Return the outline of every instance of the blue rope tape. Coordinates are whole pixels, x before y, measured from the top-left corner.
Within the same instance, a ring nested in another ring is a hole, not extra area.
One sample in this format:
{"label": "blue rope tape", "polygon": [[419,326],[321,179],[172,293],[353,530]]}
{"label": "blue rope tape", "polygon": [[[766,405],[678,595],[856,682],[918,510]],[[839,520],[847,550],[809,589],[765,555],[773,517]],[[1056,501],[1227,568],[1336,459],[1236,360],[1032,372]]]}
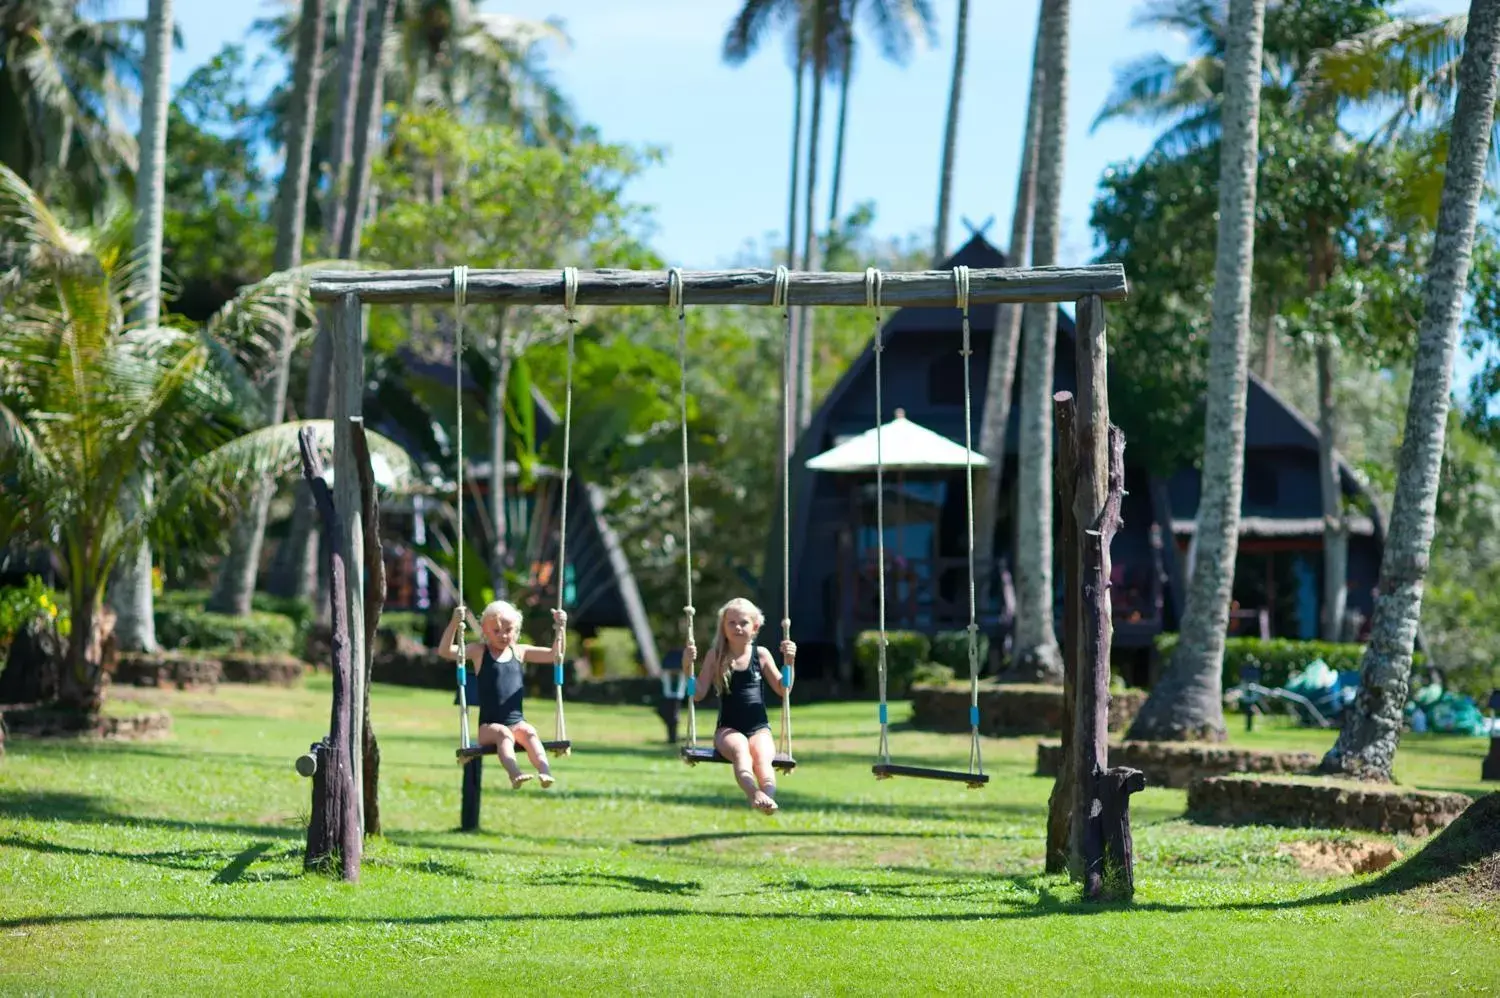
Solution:
{"label": "blue rope tape", "polygon": [[888,705],[882,702],[879,706],[879,723],[883,725],[888,724]]}
{"label": "blue rope tape", "polygon": [[969,716],[971,727],[977,728],[979,724],[979,709],[977,705],[971,705],[969,709]]}
{"label": "blue rope tape", "polygon": [[564,681],[564,666],[560,663],[554,664],[554,683],[559,686],[563,685]]}
{"label": "blue rope tape", "polygon": [[688,696],[695,696],[696,692],[696,677],[692,676],[688,676],[686,682],[686,692]]}

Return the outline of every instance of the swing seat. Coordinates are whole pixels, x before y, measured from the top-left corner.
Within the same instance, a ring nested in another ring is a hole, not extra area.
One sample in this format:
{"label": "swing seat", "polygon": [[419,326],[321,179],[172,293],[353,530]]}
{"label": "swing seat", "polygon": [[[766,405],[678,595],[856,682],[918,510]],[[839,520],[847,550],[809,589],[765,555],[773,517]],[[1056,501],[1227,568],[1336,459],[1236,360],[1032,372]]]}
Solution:
{"label": "swing seat", "polygon": [[[476,745],[456,750],[456,758],[460,765],[465,765],[473,759],[486,755],[495,755],[497,751],[497,745]],[[571,740],[552,740],[541,742],[542,746],[548,753],[556,756],[565,757],[571,755]]]}
{"label": "swing seat", "polygon": [[982,789],[989,781],[989,774],[942,770],[886,763],[877,763],[872,766],[872,772],[880,779],[889,779],[897,776],[940,781],[965,783],[971,789]]}
{"label": "swing seat", "polygon": [[[729,763],[729,760],[712,747],[683,747],[680,753],[683,761],[689,765],[696,765],[700,763]],[[773,757],[773,767],[779,772],[789,772],[794,770],[797,764],[795,759],[789,755],[778,753]]]}

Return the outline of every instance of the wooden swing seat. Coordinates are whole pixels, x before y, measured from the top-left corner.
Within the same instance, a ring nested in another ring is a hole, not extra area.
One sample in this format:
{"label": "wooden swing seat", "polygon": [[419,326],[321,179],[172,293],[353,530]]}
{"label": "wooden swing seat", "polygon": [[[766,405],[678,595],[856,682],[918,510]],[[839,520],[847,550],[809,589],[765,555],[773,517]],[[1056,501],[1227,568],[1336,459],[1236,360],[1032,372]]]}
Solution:
{"label": "wooden swing seat", "polygon": [[[495,755],[497,751],[497,745],[476,745],[456,750],[456,757],[460,765],[464,765],[476,758],[486,755]],[[542,746],[549,754],[565,757],[571,755],[571,740],[551,740],[542,742]]]}
{"label": "wooden swing seat", "polygon": [[971,789],[982,789],[989,781],[988,774],[943,770],[886,763],[877,763],[872,766],[872,772],[880,779],[887,779],[899,776],[912,778],[964,783]]}
{"label": "wooden swing seat", "polygon": [[[712,747],[683,747],[680,752],[683,761],[689,765],[696,765],[700,763],[729,763],[729,760]],[[778,753],[773,757],[773,766],[777,771],[789,772],[795,769],[797,764],[795,759],[789,755]]]}

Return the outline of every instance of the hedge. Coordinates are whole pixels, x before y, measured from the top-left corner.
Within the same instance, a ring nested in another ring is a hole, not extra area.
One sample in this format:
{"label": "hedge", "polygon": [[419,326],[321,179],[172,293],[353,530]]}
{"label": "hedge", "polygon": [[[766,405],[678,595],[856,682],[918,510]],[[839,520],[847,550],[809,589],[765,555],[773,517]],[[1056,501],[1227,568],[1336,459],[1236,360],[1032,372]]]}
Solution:
{"label": "hedge", "polygon": [[[969,674],[968,647],[968,634],[966,630],[941,631],[933,637],[931,644],[931,661],[949,668],[956,674],[966,679]],[[989,645],[989,637],[980,631],[977,636],[978,669],[981,673],[984,669],[987,661]]]}
{"label": "hedge", "polygon": [[299,628],[291,618],[281,614],[253,611],[248,618],[209,612],[189,606],[166,604],[157,607],[154,615],[158,642],[164,649],[189,648],[204,651],[237,651],[265,655],[288,655],[300,657],[298,643]]}
{"label": "hedge", "polygon": [[[1320,659],[1331,668],[1340,671],[1361,671],[1364,645],[1353,643],[1337,643],[1285,639],[1228,638],[1225,643],[1223,686],[1229,688],[1239,684],[1241,668],[1246,665],[1259,666],[1261,670],[1260,684],[1272,688],[1285,686],[1292,673],[1300,670],[1316,659]],[[1178,640],[1176,633],[1164,633],[1157,636],[1155,642],[1157,650],[1164,660],[1169,660]],[[1425,655],[1415,653],[1412,667],[1419,668],[1425,664]]]}
{"label": "hedge", "polygon": [[[927,636],[918,632],[902,631],[887,631],[886,665],[888,696],[894,698],[906,695],[914,674],[919,666],[931,660],[931,642]],[[867,689],[874,689],[878,680],[879,631],[860,632],[856,640],[855,653]]]}

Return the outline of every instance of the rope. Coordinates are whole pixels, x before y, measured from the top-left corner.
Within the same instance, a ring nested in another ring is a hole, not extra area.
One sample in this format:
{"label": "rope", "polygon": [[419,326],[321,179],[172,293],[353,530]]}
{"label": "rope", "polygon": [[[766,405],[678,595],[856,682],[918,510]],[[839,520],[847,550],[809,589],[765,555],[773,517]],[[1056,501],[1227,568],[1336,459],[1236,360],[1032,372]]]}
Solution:
{"label": "rope", "polygon": [[[682,480],[684,511],[684,567],[686,602],[684,609],[685,645],[695,645],[694,631],[695,609],[693,603],[692,580],[690,477],[687,408],[687,353],[685,307],[683,299],[683,283],[680,268],[670,268],[668,275],[669,309],[677,311],[680,378],[680,397],[679,401],[682,457]],[[687,744],[689,748],[696,747],[697,736],[695,702],[696,676],[684,658],[684,675],[688,698],[688,721]]]}
{"label": "rope", "polygon": [[957,266],[954,271],[957,306],[962,312],[962,349],[964,381],[965,463],[968,583],[969,623],[967,629],[967,646],[970,676],[970,709],[971,745],[969,768],[971,774],[983,774],[979,735],[977,622],[975,572],[975,527],[972,452],[972,393],[970,379],[971,342],[969,309],[970,273],[968,266]]}
{"label": "rope", "polygon": [[878,615],[878,671],[880,732],[878,754],[880,763],[890,764],[887,690],[887,642],[885,616],[885,557],[883,508],[884,504],[882,426],[883,419],[882,376],[881,296],[883,277],[878,269],[869,266],[866,270],[866,306],[872,309],[874,322],[873,345],[875,368],[877,479]]}
{"label": "rope", "polygon": [[[781,512],[783,568],[782,581],[783,612],[781,621],[783,641],[791,641],[790,598],[790,526],[789,478],[792,449],[791,426],[791,394],[792,372],[791,339],[791,312],[788,304],[790,277],[786,266],[777,266],[773,286],[773,307],[782,307],[784,324],[783,349],[782,412],[782,508]],[[792,753],[790,706],[790,691],[795,679],[794,659],[784,664],[782,680],[784,689],[781,708],[781,730],[779,752],[790,757]]]}
{"label": "rope", "polygon": [[457,597],[459,621],[455,635],[456,677],[461,717],[461,748],[470,748],[470,737],[467,698],[466,665],[466,610],[464,590],[464,498],[463,493],[464,471],[463,426],[463,339],[468,273],[468,266],[454,266],[452,271],[455,317],[455,344],[454,361],[456,408],[455,444],[456,448],[455,497],[457,524]]}
{"label": "rope", "polygon": [[565,390],[564,428],[559,531],[559,549],[557,569],[557,613],[554,618],[554,647],[556,654],[554,667],[555,703],[555,741],[567,742],[563,695],[566,648],[566,614],[563,609],[566,586],[566,549],[570,479],[570,445],[575,347],[575,332],[578,321],[576,311],[578,276],[576,268],[567,266],[563,271],[565,316],[567,323],[567,356]]}

